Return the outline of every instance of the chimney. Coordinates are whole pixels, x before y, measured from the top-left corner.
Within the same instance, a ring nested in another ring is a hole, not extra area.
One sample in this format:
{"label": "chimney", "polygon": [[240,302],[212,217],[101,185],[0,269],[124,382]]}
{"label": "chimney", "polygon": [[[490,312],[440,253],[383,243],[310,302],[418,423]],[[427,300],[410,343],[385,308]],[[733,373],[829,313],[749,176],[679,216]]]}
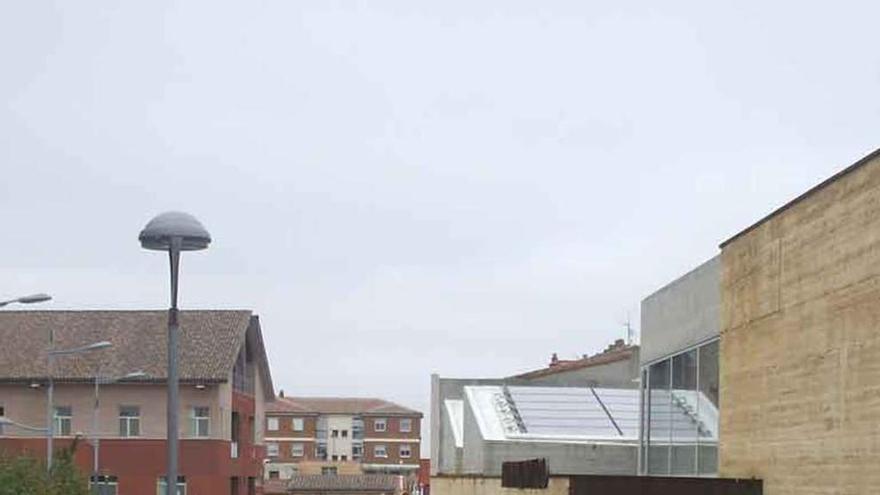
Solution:
{"label": "chimney", "polygon": [[557,354],[558,353],[553,353],[551,359],[550,363],[550,367],[552,367],[557,365],[559,360]]}

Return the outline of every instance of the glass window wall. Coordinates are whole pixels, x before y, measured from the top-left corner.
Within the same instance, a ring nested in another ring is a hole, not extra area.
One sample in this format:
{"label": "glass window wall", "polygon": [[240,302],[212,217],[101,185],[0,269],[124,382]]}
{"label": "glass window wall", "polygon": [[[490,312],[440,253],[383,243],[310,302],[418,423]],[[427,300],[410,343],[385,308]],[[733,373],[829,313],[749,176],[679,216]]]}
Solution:
{"label": "glass window wall", "polygon": [[705,475],[715,475],[717,470],[718,390],[718,340],[688,350],[645,367],[642,376],[642,422],[640,448],[641,474],[682,476]]}

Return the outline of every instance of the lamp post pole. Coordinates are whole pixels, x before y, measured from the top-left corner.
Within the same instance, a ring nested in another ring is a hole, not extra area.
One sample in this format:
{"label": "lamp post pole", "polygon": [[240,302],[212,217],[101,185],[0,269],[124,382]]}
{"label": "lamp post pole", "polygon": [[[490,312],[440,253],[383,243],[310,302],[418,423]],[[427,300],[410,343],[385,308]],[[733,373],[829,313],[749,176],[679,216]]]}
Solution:
{"label": "lamp post pole", "polygon": [[99,476],[99,459],[100,437],[98,433],[99,392],[99,377],[100,373],[97,373],[95,377],[94,386],[94,402],[92,422],[93,448],[93,465],[92,490],[95,495],[99,494],[98,478]]}
{"label": "lamp post pole", "polygon": [[50,326],[48,333],[47,371],[48,378],[47,397],[47,425],[46,429],[47,439],[47,472],[51,473],[53,457],[54,419],[54,384],[53,375],[54,353],[54,329]]}
{"label": "lamp post pole", "polygon": [[171,238],[169,253],[171,278],[171,303],[168,316],[168,346],[167,351],[168,355],[167,414],[167,425],[168,461],[166,482],[168,495],[176,495],[179,446],[178,439],[179,393],[178,368],[178,346],[179,326],[177,301],[180,250],[182,239],[176,236]]}
{"label": "lamp post pole", "polygon": [[143,248],[153,250],[165,251],[169,252],[171,284],[171,302],[168,317],[167,344],[167,408],[166,412],[167,452],[166,495],[175,495],[177,491],[179,445],[178,434],[179,401],[178,390],[178,351],[179,329],[178,298],[178,280],[180,252],[206,249],[211,241],[211,236],[198,220],[188,214],[180,212],[167,212],[154,217],[140,233],[139,239]]}

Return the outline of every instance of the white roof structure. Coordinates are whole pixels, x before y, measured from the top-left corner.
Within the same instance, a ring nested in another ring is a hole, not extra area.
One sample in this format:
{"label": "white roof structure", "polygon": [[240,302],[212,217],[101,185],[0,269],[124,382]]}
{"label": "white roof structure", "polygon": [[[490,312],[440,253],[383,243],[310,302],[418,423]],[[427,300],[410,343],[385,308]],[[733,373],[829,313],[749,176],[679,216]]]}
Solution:
{"label": "white roof structure", "polygon": [[463,414],[464,403],[462,400],[446,399],[444,405],[450,418],[453,434],[455,446],[458,448],[462,448],[464,444],[463,427]]}
{"label": "white roof structure", "polygon": [[[494,441],[611,444],[637,444],[639,439],[640,390],[636,389],[623,389],[580,387],[546,387],[481,385],[464,387],[466,406],[459,401],[445,400],[458,447],[463,429],[464,413],[463,407],[469,407],[485,441]],[[655,391],[651,398],[652,422],[652,441],[656,443],[664,438],[673,438],[677,441],[717,440],[717,433],[705,425],[718,424],[709,420],[717,415],[717,409],[701,394],[694,391]]]}

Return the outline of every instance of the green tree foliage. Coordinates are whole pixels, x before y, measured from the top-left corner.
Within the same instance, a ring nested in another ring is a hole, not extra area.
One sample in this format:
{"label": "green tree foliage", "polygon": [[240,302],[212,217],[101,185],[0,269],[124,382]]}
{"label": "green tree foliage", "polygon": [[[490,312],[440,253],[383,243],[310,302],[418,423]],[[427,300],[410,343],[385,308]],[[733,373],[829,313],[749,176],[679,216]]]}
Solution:
{"label": "green tree foliage", "polygon": [[74,462],[74,454],[78,444],[78,438],[73,443],[69,448],[61,449],[56,453],[51,473],[47,475],[44,463],[28,456],[12,456],[6,455],[0,456],[0,495],[89,495],[87,479],[78,469]]}

